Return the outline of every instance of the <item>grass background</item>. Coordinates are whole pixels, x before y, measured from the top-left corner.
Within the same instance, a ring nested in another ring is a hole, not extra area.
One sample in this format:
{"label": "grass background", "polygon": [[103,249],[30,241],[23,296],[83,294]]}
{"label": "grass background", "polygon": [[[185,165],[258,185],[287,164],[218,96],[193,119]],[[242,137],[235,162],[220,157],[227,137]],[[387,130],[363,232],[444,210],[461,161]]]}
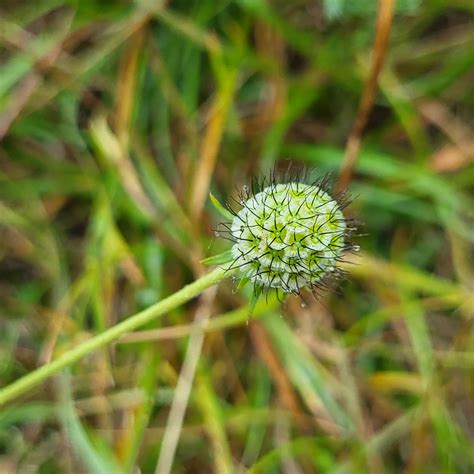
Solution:
{"label": "grass background", "polygon": [[349,188],[356,198],[349,212],[363,222],[360,255],[338,293],[327,292],[318,300],[289,298],[283,306],[271,297],[259,304],[248,322],[249,289],[238,290],[231,280],[105,349],[94,354],[0,410],[0,473],[164,473],[252,472],[257,473],[474,473],[474,336],[472,319],[474,303],[473,230],[474,7],[471,1],[407,0],[396,2],[388,46],[377,51],[384,62],[377,90],[370,83],[378,5],[375,1],[317,0],[284,0],[62,1],[4,2],[0,7],[0,382],[3,387],[86,339],[182,287],[206,272],[199,260],[227,249],[229,244],[213,235],[219,217],[207,200],[209,189],[222,201],[230,200],[254,175],[291,162],[318,175],[332,171],[336,178],[348,153],[348,137],[361,138],[356,124],[364,94],[374,95]]}

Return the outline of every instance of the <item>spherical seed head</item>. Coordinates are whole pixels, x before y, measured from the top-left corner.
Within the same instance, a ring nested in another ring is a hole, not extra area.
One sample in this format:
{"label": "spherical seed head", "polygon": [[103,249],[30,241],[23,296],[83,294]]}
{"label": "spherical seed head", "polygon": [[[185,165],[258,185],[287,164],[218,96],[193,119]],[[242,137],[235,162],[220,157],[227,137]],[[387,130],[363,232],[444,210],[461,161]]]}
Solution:
{"label": "spherical seed head", "polygon": [[294,182],[283,184],[272,184],[248,199],[240,211],[236,213],[231,226],[231,234],[235,243],[232,248],[233,268],[238,267],[251,281],[264,287],[280,288],[284,292],[299,293],[301,288],[318,286],[322,279],[336,270],[336,265],[345,248],[346,222],[337,202],[318,186]]}

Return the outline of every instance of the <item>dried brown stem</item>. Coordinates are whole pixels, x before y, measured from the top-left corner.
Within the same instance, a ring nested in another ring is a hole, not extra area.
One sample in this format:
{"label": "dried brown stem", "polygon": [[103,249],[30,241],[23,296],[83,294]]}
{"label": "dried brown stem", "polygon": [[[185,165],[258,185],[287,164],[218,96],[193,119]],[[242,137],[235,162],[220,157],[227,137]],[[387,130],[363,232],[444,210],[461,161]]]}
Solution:
{"label": "dried brown stem", "polygon": [[355,120],[346,145],[345,153],[341,169],[337,186],[338,190],[343,190],[347,188],[351,180],[354,168],[358,158],[362,134],[367,122],[374,100],[378,87],[378,79],[384,60],[387,48],[394,11],[394,0],[380,0],[376,26],[376,30],[373,54],[370,74],[366,82]]}

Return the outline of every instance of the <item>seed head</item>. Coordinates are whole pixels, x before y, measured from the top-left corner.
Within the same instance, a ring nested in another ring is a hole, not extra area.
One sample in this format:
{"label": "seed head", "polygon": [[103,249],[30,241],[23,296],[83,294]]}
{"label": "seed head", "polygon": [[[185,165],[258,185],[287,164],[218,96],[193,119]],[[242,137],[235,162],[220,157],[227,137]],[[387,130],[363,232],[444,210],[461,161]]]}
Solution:
{"label": "seed head", "polygon": [[234,243],[231,252],[233,260],[228,269],[238,268],[244,276],[256,285],[266,288],[276,288],[288,293],[299,294],[301,288],[308,287],[312,289],[324,286],[329,276],[338,276],[341,272],[337,266],[343,255],[344,251],[351,248],[346,238],[351,229],[342,212],[343,204],[329,195],[320,183],[306,184],[294,181],[282,184],[272,183],[252,195],[248,192],[244,192],[241,200],[242,208],[236,212],[230,225],[226,227],[230,238]]}

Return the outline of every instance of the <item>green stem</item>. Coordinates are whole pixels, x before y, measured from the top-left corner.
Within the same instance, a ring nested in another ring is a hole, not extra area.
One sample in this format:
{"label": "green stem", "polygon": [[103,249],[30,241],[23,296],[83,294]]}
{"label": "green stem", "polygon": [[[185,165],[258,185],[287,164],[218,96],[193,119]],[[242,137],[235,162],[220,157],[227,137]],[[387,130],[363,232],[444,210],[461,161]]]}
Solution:
{"label": "green stem", "polygon": [[115,340],[126,333],[132,331],[188,301],[210,287],[228,277],[231,273],[222,268],[218,268],[185,287],[172,295],[142,311],[133,315],[116,325],[97,335],[66,352],[56,359],[42,366],[0,390],[0,406],[16,398],[41,383],[49,377],[57,373],[62,369],[71,365],[83,357]]}

